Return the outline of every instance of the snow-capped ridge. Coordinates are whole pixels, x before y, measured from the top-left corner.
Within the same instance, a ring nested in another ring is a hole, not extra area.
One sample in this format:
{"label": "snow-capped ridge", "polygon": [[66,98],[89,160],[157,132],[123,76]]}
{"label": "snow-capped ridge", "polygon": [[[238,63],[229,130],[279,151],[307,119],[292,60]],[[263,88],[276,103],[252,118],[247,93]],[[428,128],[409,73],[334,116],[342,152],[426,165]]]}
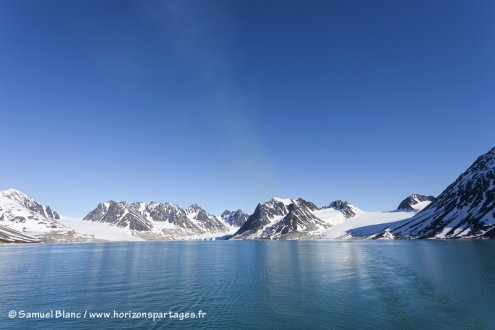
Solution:
{"label": "snow-capped ridge", "polygon": [[0,190],[0,195],[2,196],[10,199],[19,201],[24,200],[33,200],[33,198],[22,192],[14,188],[8,188],[8,189],[1,191]]}
{"label": "snow-capped ridge", "polygon": [[[257,205],[253,213],[249,216],[241,210],[224,212],[218,217],[209,213],[195,203],[185,209],[174,203],[142,202],[129,203],[122,201],[112,200],[100,203],[79,222],[60,216],[49,207],[39,203],[29,196],[12,188],[0,192],[0,242],[50,242],[98,240],[110,236],[118,240],[154,240],[232,238],[237,239],[307,239],[328,238],[332,239],[353,238],[383,239],[454,238],[495,238],[495,147],[483,154],[437,197],[413,194],[401,202],[397,210],[386,212],[372,212],[361,210],[348,201],[338,200],[319,208],[312,202],[299,198],[273,198]],[[104,235],[91,234],[93,229],[105,231]],[[82,231],[83,235],[72,228]]]}
{"label": "snow-capped ridge", "polygon": [[402,211],[411,211],[415,212],[420,211],[425,208],[432,202],[435,200],[435,197],[430,195],[413,194],[403,199],[405,200],[402,200],[397,209],[397,210]]}
{"label": "snow-capped ridge", "polygon": [[221,214],[220,218],[227,224],[231,226],[237,227],[241,227],[247,220],[249,216],[248,214],[239,209],[235,211],[232,211],[226,210]]}
{"label": "snow-capped ridge", "polygon": [[205,210],[197,204],[195,203],[194,203],[189,206],[188,206],[186,210],[190,212],[194,212],[203,211]]}
{"label": "snow-capped ridge", "polygon": [[112,201],[109,201],[104,203],[100,203],[96,208],[85,216],[83,220],[108,223],[134,231],[136,235],[149,239],[176,239],[180,237],[228,232],[228,228],[224,225],[222,221],[207,212],[197,204],[193,204],[186,209],[181,208],[179,205],[168,202],[161,203],[153,202],[148,203],[142,202],[129,203]]}
{"label": "snow-capped ridge", "polygon": [[396,238],[495,238],[495,147],[486,153],[478,157],[475,162],[452,183],[429,205],[408,221],[392,227],[391,232]]}
{"label": "snow-capped ridge", "polygon": [[282,203],[283,204],[287,206],[293,203],[295,201],[291,198],[285,198],[273,197],[270,201]]}
{"label": "snow-capped ridge", "polygon": [[300,239],[304,238],[317,237],[319,232],[329,227],[330,225],[318,218],[313,212],[318,209],[316,205],[301,198],[295,199],[288,199],[272,198],[270,201],[258,204],[254,212],[234,235],[233,239]]}
{"label": "snow-capped ridge", "polygon": [[22,192],[16,189],[11,188],[0,192],[0,225],[4,228],[2,241],[7,242],[8,240],[7,236],[13,236],[15,241],[24,242],[55,241],[66,236],[70,236],[76,238],[75,233],[69,228],[61,224],[58,220],[60,220],[60,215],[48,206],[37,202],[33,198]]}
{"label": "snow-capped ridge", "polygon": [[356,215],[359,210],[356,206],[354,206],[351,202],[342,200],[336,200],[321,208],[322,209],[334,209],[341,212],[347,219],[351,218]]}
{"label": "snow-capped ridge", "polygon": [[0,192],[0,199],[6,202],[10,201],[30,210],[43,216],[52,219],[60,219],[60,215],[56,212],[52,211],[50,207],[37,202],[33,198],[22,192],[16,189],[10,188]]}

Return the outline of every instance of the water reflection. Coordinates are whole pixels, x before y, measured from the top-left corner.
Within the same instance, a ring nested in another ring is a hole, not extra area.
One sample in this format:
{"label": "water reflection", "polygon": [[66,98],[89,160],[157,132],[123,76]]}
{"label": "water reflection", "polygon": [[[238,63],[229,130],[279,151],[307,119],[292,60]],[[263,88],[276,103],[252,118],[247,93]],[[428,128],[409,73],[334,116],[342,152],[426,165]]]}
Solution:
{"label": "water reflection", "polygon": [[[222,241],[218,242],[180,242],[7,246],[0,247],[0,323],[7,322],[8,328],[68,328],[160,328],[165,326],[193,328],[339,328],[423,328],[493,328],[495,324],[490,317],[495,310],[492,298],[495,293],[495,262],[491,256],[495,242],[396,241],[390,242],[372,241]],[[209,316],[203,321],[161,321],[155,324],[148,320],[46,320],[38,321],[2,319],[10,309],[28,308],[45,310],[55,309],[105,311],[132,311],[205,310]]]}

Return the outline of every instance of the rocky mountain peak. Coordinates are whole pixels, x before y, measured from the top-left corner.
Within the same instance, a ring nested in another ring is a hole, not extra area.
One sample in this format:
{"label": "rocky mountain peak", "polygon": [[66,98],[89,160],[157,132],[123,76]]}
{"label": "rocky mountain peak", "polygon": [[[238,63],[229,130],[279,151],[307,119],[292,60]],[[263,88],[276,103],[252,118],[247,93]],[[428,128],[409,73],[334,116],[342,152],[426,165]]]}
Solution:
{"label": "rocky mountain peak", "polygon": [[427,206],[436,199],[434,198],[436,197],[429,195],[413,194],[402,200],[397,209],[397,210],[406,211],[419,211],[426,207]]}
{"label": "rocky mountain peak", "polygon": [[246,222],[249,215],[242,211],[243,210],[237,209],[239,210],[233,211],[225,210],[221,215],[221,219],[225,222],[232,226],[240,227]]}
{"label": "rocky mountain peak", "polygon": [[295,199],[290,199],[272,198],[270,201],[258,204],[254,212],[234,235],[234,239],[284,238],[291,239],[296,239],[313,236],[318,231],[329,226],[314,215],[313,211],[317,210],[316,205],[301,198]]}
{"label": "rocky mountain peak", "polygon": [[356,211],[357,209],[353,204],[348,201],[339,200],[335,200],[326,206],[322,207],[322,209],[326,209],[329,208],[337,210],[341,212],[346,218],[350,218],[356,215]]}
{"label": "rocky mountain peak", "polygon": [[191,205],[185,210],[189,213],[190,212],[199,212],[203,211],[204,213],[204,209],[199,206],[199,205],[195,203]]}
{"label": "rocky mountain peak", "polygon": [[445,238],[470,237],[481,238],[495,238],[495,148],[491,148],[487,153],[478,157],[474,163],[440,194],[434,201],[421,211],[416,214],[410,221],[396,228],[391,232],[397,237],[428,238],[432,237]]}
{"label": "rocky mountain peak", "polygon": [[0,192],[0,198],[7,200],[22,206],[31,211],[39,214],[49,219],[54,219],[52,220],[60,219],[60,215],[54,211],[48,206],[41,204],[36,201],[31,197],[20,191],[12,188],[5,190]]}

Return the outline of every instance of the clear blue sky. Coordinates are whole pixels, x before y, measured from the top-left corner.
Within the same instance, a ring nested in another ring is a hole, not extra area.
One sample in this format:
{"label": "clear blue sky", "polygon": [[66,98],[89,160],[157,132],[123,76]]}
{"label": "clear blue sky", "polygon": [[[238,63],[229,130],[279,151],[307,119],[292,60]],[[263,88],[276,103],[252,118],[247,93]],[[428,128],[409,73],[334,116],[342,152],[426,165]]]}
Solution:
{"label": "clear blue sky", "polygon": [[438,194],[480,155],[495,145],[495,1],[481,1],[229,1],[49,1],[1,0],[0,11],[0,189],[15,187],[69,216],[83,216],[101,201],[112,199],[170,201],[186,206],[195,201],[211,212],[241,208],[252,213],[257,203],[275,196],[303,197],[322,205],[336,199],[349,199],[361,208],[375,210],[394,209],[403,198],[411,193]]}

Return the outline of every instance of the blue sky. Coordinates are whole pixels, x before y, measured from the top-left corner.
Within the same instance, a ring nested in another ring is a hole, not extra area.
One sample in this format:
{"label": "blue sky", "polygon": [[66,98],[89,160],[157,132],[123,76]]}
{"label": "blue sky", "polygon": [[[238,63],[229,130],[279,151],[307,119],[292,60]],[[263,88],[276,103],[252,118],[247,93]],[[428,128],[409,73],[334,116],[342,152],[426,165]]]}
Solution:
{"label": "blue sky", "polygon": [[0,175],[0,189],[15,187],[69,216],[83,216],[104,199],[170,201],[185,206],[196,202],[215,214],[226,208],[253,211],[257,203],[275,196],[302,197],[322,205],[336,199],[346,199],[367,210],[393,210],[403,198],[412,193],[438,194],[480,155],[495,145],[495,2],[488,1],[101,1],[4,0],[0,2]]}

